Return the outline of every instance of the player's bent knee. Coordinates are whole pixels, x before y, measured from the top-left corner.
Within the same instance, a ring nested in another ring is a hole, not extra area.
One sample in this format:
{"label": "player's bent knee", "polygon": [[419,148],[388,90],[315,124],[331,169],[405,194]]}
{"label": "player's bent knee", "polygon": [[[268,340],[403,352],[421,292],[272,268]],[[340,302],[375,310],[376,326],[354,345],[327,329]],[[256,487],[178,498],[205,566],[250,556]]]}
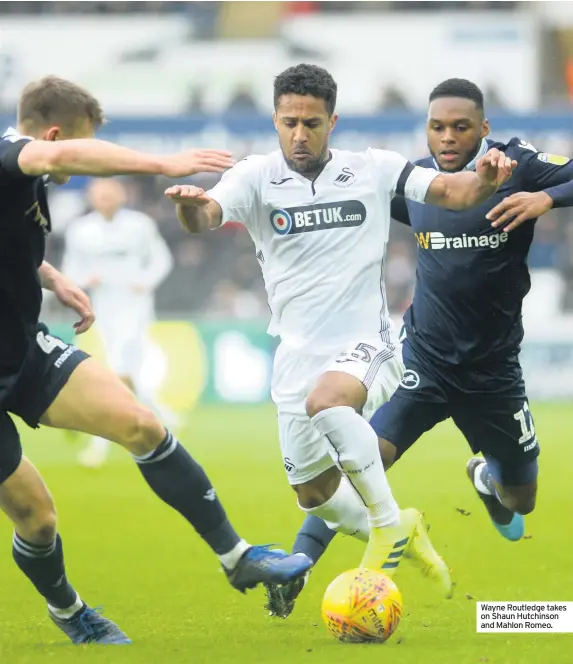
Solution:
{"label": "player's bent knee", "polygon": [[41,545],[50,544],[54,541],[57,531],[57,516],[54,508],[50,505],[38,507],[23,506],[22,509],[12,510],[12,519],[16,530],[20,536],[31,543]]}
{"label": "player's bent knee", "polygon": [[352,399],[345,393],[341,391],[317,389],[312,392],[307,398],[306,403],[306,411],[308,416],[312,418],[319,413],[328,409],[340,406],[348,406],[352,404]]}
{"label": "player's bent knee", "polygon": [[121,434],[116,441],[133,454],[138,455],[143,455],[152,451],[156,448],[165,436],[165,429],[154,413],[149,409],[137,403],[136,403],[128,414],[126,412]]}
{"label": "player's bent knee", "polygon": [[362,382],[355,377],[342,372],[330,371],[322,375],[317,384],[306,399],[306,413],[311,418],[323,411],[340,406],[348,406],[354,408],[357,412],[361,412],[367,397],[367,392]]}
{"label": "player's bent knee", "polygon": [[51,514],[44,517],[41,523],[38,523],[35,529],[24,538],[35,544],[50,544],[55,540],[57,532],[57,519],[55,514]]}

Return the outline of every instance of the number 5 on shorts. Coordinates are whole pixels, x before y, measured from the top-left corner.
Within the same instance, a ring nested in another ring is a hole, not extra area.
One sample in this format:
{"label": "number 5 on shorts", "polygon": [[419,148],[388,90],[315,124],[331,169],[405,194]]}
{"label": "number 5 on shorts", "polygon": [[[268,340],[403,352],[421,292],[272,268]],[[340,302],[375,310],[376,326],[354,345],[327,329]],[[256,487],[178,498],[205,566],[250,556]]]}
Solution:
{"label": "number 5 on shorts", "polygon": [[519,445],[525,444],[535,436],[535,431],[532,416],[527,402],[526,400],[521,410],[514,414],[514,419],[520,422],[522,434],[518,441]]}
{"label": "number 5 on shorts", "polygon": [[376,354],[379,350],[375,347],[365,343],[358,343],[352,352],[342,352],[336,361],[337,363],[352,362],[356,360],[362,361],[368,364],[372,361],[372,354]]}

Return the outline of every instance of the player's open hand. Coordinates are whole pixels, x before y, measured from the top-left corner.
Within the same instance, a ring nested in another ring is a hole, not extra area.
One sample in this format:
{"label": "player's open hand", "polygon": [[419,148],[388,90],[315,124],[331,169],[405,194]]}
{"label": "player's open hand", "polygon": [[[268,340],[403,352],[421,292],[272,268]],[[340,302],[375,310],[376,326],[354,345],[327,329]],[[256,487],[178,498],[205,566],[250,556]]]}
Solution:
{"label": "player's open hand", "polygon": [[90,299],[86,293],[64,275],[59,274],[57,279],[53,283],[52,290],[60,302],[65,306],[76,312],[81,319],[73,325],[76,334],[81,334],[89,329],[95,321],[95,315],[91,305]]}
{"label": "player's open hand", "polygon": [[499,187],[509,179],[517,165],[517,161],[512,160],[496,148],[491,148],[483,157],[478,160],[476,167],[476,173],[482,182],[490,186]]}
{"label": "player's open hand", "polygon": [[190,149],[177,154],[168,156],[164,158],[164,165],[162,170],[162,174],[168,177],[173,178],[185,177],[202,172],[221,172],[232,167],[234,164],[231,153],[227,151],[210,149]]}
{"label": "player's open hand", "polygon": [[485,217],[492,222],[492,226],[496,228],[504,226],[503,230],[506,232],[513,230],[528,220],[535,219],[546,213],[553,205],[553,199],[546,193],[542,191],[534,193],[524,192],[518,192],[506,198],[491,210]]}
{"label": "player's open hand", "polygon": [[165,190],[165,196],[171,199],[174,203],[189,207],[201,207],[207,204],[211,200],[204,190],[198,187],[190,185],[174,185]]}

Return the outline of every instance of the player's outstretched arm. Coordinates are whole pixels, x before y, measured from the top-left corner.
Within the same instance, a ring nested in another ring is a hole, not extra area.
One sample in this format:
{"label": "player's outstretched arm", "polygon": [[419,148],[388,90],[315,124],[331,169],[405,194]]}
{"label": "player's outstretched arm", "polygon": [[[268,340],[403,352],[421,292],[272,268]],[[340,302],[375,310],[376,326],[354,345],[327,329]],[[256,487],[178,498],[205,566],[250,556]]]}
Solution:
{"label": "player's outstretched arm", "polygon": [[511,177],[513,171],[517,166],[517,162],[511,159],[497,149],[493,148],[483,157],[477,161],[476,172],[463,172],[451,174],[441,174],[432,181],[426,195],[425,202],[454,210],[463,210],[480,204],[488,198],[504,183]]}
{"label": "player's outstretched arm", "polygon": [[76,175],[106,176],[136,174],[162,175],[173,178],[183,177],[200,172],[220,172],[233,166],[230,152],[215,150],[187,150],[177,154],[165,156],[158,156],[137,151],[108,142],[95,139],[73,139],[53,142],[37,140],[27,142],[18,154],[18,165],[22,173],[33,176],[50,175],[62,177]]}
{"label": "player's outstretched arm", "polygon": [[207,195],[203,189],[189,185],[176,185],[168,188],[164,194],[176,204],[177,215],[184,229],[191,233],[198,233],[207,230],[216,228],[220,226],[222,222],[222,208],[218,203]]}

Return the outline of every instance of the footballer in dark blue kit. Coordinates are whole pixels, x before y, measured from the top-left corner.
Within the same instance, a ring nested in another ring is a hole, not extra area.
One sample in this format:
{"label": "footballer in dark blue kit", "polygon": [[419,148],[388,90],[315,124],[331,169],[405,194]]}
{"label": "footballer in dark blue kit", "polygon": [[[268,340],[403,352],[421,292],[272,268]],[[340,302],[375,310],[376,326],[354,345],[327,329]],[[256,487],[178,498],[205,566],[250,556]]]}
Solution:
{"label": "footballer in dark blue kit", "polygon": [[[475,169],[476,161],[491,148],[497,148],[518,164],[511,178],[483,204],[464,211],[446,210],[395,197],[392,203],[392,218],[412,227],[418,246],[415,293],[400,335],[405,371],[397,392],[374,414],[370,422],[379,437],[380,450],[386,469],[399,459],[424,433],[450,416],[476,455],[466,465],[467,474],[498,532],[507,539],[515,542],[524,536],[524,516],[535,509],[539,448],[519,359],[523,331],[521,315],[523,299],[531,287],[527,259],[537,218],[553,207],[573,206],[573,163],[568,157],[541,152],[520,136],[505,142],[489,138],[490,127],[485,115],[482,91],[473,83],[463,79],[448,79],[437,86],[430,95],[426,130],[431,155],[413,163],[446,173]],[[307,517],[295,541],[292,553],[306,553],[316,562],[335,535],[317,517]],[[267,589],[270,615],[288,616],[304,583],[300,580],[288,587]]]}
{"label": "footballer in dark blue kit", "polygon": [[128,644],[132,642],[119,627],[86,604],[68,580],[53,500],[38,471],[24,455],[12,414],[19,415],[31,427],[45,426],[81,431],[112,440],[128,450],[152,492],[187,520],[217,556],[231,585],[242,592],[264,581],[285,582],[305,574],[312,561],[262,546],[250,546],[235,532],[204,470],[148,408],[141,405],[115,374],[75,347],[51,336],[39,320],[43,288],[52,290],[61,303],[78,313],[77,334],[87,330],[95,320],[88,296],[44,260],[45,238],[50,230],[50,217],[45,188],[48,180],[62,185],[73,175],[162,174],[176,178],[202,171],[221,171],[233,165],[228,153],[215,150],[190,150],[162,158],[92,138],[104,119],[99,102],[87,91],[69,81],[50,76],[25,86],[19,102],[17,125],[0,136],[0,509],[14,524],[12,555],[16,564],[46,602],[49,617],[74,644]]}

